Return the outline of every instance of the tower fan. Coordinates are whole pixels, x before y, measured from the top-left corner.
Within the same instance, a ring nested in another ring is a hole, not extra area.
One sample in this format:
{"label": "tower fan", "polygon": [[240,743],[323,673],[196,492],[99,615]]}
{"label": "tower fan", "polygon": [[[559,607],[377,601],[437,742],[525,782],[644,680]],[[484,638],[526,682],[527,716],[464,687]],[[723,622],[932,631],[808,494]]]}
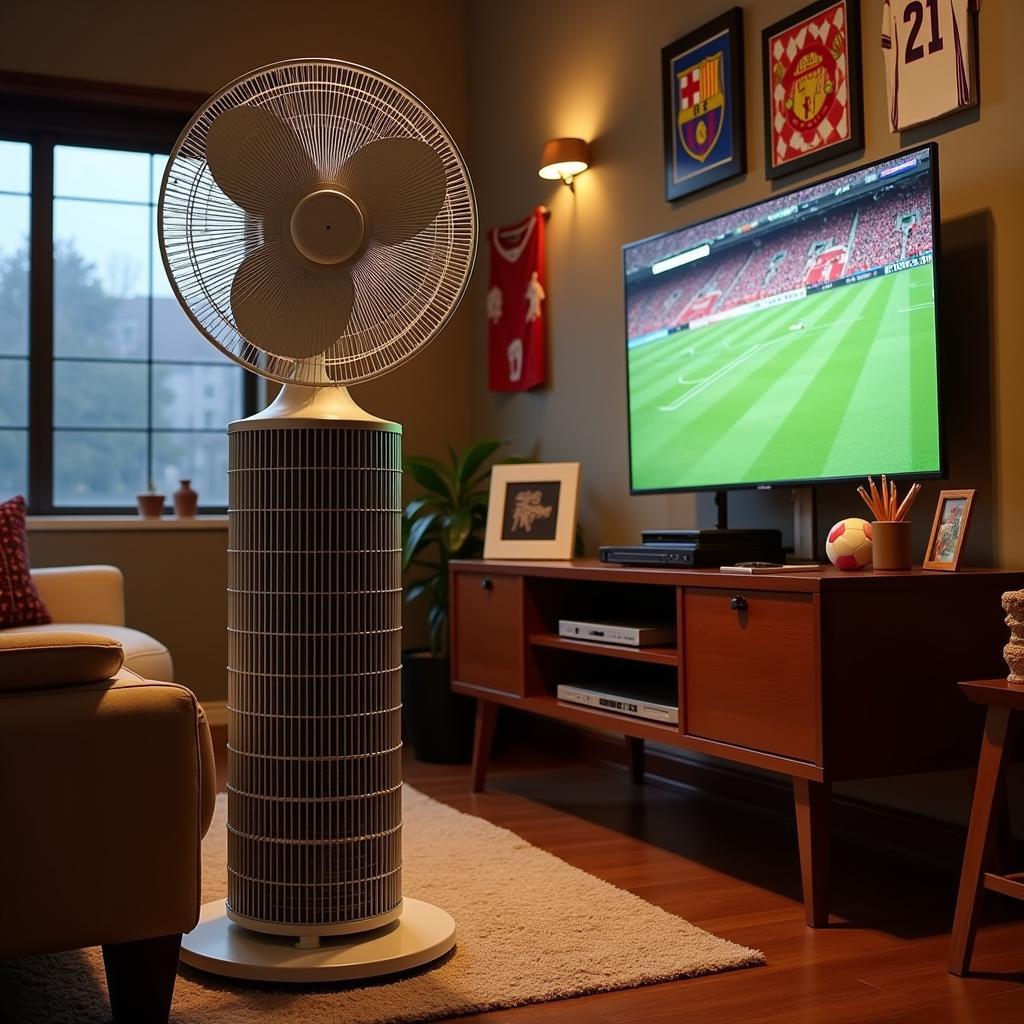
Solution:
{"label": "tower fan", "polygon": [[245,75],[215,94],[189,122],[172,151],[162,181],[158,212],[161,255],[177,298],[202,335],[242,366],[284,386],[267,410],[229,425],[228,899],[204,906],[199,925],[183,942],[182,960],[198,968],[233,977],[300,982],[371,977],[430,963],[455,945],[455,924],[445,910],[402,896],[400,672],[401,427],[360,410],[346,386],[382,375],[426,346],[449,319],[465,291],[476,253],[476,210],[469,173],[453,140],[431,111],[399,84],[370,70],[331,58],[278,62]]}

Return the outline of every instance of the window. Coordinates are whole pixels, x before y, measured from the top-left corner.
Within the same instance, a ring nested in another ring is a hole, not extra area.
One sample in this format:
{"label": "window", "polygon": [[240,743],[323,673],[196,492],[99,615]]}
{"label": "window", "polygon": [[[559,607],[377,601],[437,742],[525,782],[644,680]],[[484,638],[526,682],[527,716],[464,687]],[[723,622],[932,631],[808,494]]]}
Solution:
{"label": "window", "polygon": [[25,492],[35,514],[134,510],[136,494],[149,486],[170,495],[181,479],[191,479],[206,510],[227,505],[227,423],[255,410],[256,380],[208,343],[182,311],[166,279],[157,241],[156,206],[167,153],[116,147],[104,137],[102,146],[57,133],[0,141],[0,499]]}

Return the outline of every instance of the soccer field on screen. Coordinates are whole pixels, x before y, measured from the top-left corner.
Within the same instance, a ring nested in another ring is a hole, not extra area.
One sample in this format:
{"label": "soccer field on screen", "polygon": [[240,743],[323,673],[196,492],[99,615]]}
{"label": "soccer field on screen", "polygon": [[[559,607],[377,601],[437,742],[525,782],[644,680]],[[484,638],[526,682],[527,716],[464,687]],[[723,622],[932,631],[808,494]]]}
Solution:
{"label": "soccer field on screen", "polygon": [[865,475],[869,473],[925,473],[939,470],[936,355],[932,266],[922,266],[811,294],[805,298],[633,346],[628,350],[632,485],[635,491],[750,484]]}

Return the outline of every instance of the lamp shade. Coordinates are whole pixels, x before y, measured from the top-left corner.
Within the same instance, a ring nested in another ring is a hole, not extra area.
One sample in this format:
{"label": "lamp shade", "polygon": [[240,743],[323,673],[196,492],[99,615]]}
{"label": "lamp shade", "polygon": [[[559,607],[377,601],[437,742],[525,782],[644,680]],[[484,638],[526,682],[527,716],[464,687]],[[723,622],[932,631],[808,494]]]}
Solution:
{"label": "lamp shade", "polygon": [[539,173],[540,177],[551,180],[567,180],[587,169],[590,162],[589,146],[584,140],[577,138],[558,138],[547,141],[542,154]]}

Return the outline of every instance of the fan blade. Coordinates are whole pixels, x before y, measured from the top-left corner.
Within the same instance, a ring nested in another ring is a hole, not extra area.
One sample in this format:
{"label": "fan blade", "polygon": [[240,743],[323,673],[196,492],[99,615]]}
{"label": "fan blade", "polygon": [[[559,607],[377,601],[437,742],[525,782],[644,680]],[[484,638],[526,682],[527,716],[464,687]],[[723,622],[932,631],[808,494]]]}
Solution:
{"label": "fan blade", "polygon": [[288,201],[311,187],[318,180],[315,164],[289,126],[269,110],[248,106],[240,106],[225,111],[214,120],[207,133],[206,155],[211,173],[217,184],[234,203],[251,214],[264,215],[282,209]]}
{"label": "fan blade", "polygon": [[252,344],[272,354],[287,358],[304,358],[320,354],[332,346],[343,333],[350,320],[354,299],[354,286],[348,269],[343,266],[301,266],[291,257],[284,242],[273,242],[261,246],[243,260],[234,277],[231,288],[231,306],[237,330]]}
{"label": "fan blade", "polygon": [[370,237],[380,244],[393,245],[411,238],[427,227],[435,218],[446,195],[445,170],[440,156],[427,144],[411,138],[391,138],[371,142],[356,152],[341,169],[340,184],[364,205],[370,216]]}

